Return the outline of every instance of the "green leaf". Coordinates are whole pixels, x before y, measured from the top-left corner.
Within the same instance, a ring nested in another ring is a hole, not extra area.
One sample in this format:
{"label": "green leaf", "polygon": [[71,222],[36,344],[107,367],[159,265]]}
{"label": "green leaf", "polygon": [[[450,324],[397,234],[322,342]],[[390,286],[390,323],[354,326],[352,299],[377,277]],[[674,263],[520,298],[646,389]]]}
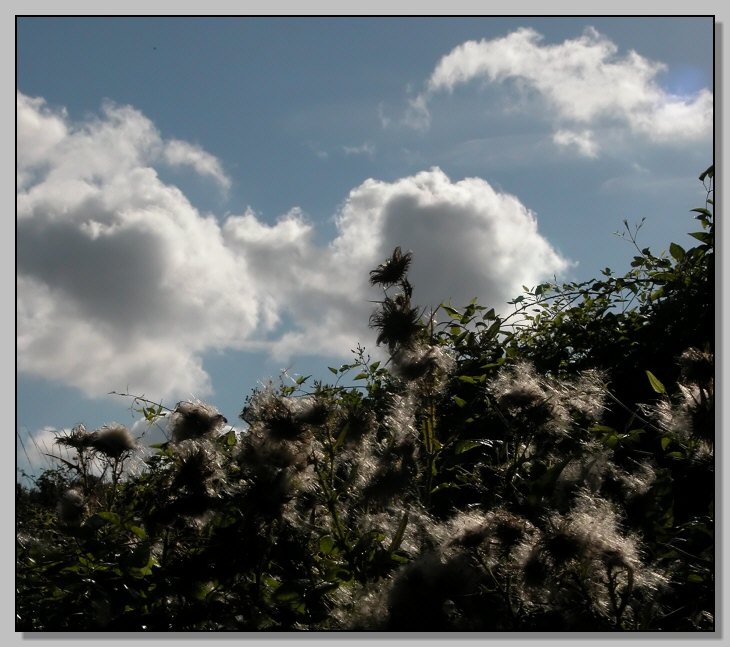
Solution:
{"label": "green leaf", "polygon": [[460,454],[468,451],[477,447],[485,447],[490,448],[494,446],[494,442],[490,440],[486,439],[475,439],[473,440],[467,440],[459,441],[456,445],[454,450],[455,454]]}
{"label": "green leaf", "polygon": [[689,235],[703,243],[708,244],[712,243],[712,235],[706,232],[692,232],[687,235]]}
{"label": "green leaf", "polygon": [[409,515],[408,511],[405,511],[402,517],[397,530],[389,547],[387,552],[392,553],[397,550],[402,542],[406,528],[408,523]]}
{"label": "green leaf", "polygon": [[476,384],[476,380],[472,377],[467,375],[461,375],[457,378],[461,381],[470,384]]}
{"label": "green leaf", "polygon": [[350,427],[349,423],[346,423],[341,431],[337,437],[333,447],[334,452],[341,447],[345,440],[349,431]]}
{"label": "green leaf", "polygon": [[454,395],[455,396],[452,396],[453,401],[457,404],[458,407],[462,408],[467,404],[466,400],[463,399],[458,396]]}
{"label": "green leaf", "polygon": [[669,247],[669,251],[672,257],[679,262],[683,260],[686,254],[685,250],[681,246],[676,243],[672,242]]}
{"label": "green leaf", "polygon": [[714,178],[714,164],[708,167],[699,177],[699,181],[704,181],[706,177],[710,176],[708,177]]}
{"label": "green leaf", "polygon": [[615,429],[609,426],[597,424],[590,427],[590,431],[598,433],[616,433]]}
{"label": "green leaf", "polygon": [[672,441],[671,437],[665,436],[661,438],[661,446],[662,450],[666,450]]}
{"label": "green leaf", "polygon": [[351,581],[353,577],[351,572],[347,569],[341,566],[335,566],[327,570],[325,574],[325,578],[329,581],[340,582],[347,582]]}
{"label": "green leaf", "polygon": [[497,335],[501,328],[501,321],[498,317],[485,332],[484,336],[489,339]]}
{"label": "green leaf", "polygon": [[100,518],[110,522],[115,525],[120,525],[120,519],[118,514],[113,512],[106,511],[102,511],[95,514]]}
{"label": "green leaf", "polygon": [[296,384],[299,385],[303,384],[311,375],[306,375],[308,376],[301,376],[296,379]]}
{"label": "green leaf", "polygon": [[335,552],[335,539],[329,535],[325,535],[320,539],[319,544],[319,548],[322,553],[326,555],[329,555]]}
{"label": "green leaf", "polygon": [[379,361],[374,361],[370,366],[370,370],[371,372],[375,372],[379,367],[381,362]]}
{"label": "green leaf", "polygon": [[146,533],[144,529],[138,526],[132,525],[131,525],[127,527],[131,532],[141,539],[145,539],[146,537]]}
{"label": "green leaf", "polygon": [[699,216],[696,216],[696,219],[702,220],[703,219],[709,219],[713,218],[713,214],[708,209],[704,208],[695,208],[690,211],[700,214]]}
{"label": "green leaf", "polygon": [[353,379],[356,380],[366,379],[368,376],[368,374],[364,372],[361,372],[357,374]]}
{"label": "green leaf", "polygon": [[646,373],[652,388],[656,393],[663,394],[667,394],[666,389],[660,380],[650,371],[646,369]]}
{"label": "green leaf", "polygon": [[336,375],[337,375],[338,371],[339,370],[333,367],[328,367],[328,370],[332,373]]}
{"label": "green leaf", "polygon": [[459,320],[461,320],[462,315],[456,310],[453,308],[447,305],[442,304],[441,307],[450,317]]}
{"label": "green leaf", "polygon": [[287,602],[289,603],[300,600],[301,596],[301,589],[296,583],[284,582],[275,591],[272,596],[277,602]]}

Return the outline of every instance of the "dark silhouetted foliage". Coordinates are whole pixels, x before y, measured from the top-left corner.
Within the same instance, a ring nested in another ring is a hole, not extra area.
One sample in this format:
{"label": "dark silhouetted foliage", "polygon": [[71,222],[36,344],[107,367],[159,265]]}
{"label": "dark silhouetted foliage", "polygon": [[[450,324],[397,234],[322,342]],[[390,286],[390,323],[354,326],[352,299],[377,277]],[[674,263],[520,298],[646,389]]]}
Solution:
{"label": "dark silhouetted foliage", "polygon": [[638,228],[627,236],[638,252],[624,276],[605,269],[598,281],[526,287],[506,314],[473,302],[459,309],[445,304],[428,317],[411,303],[413,288],[406,277],[412,257],[399,249],[369,276],[385,293],[369,322],[389,352],[388,362],[374,361],[358,346],[352,363],[330,368],[335,384],[308,381],[256,389],[243,407],[244,432],[234,430],[212,406],[197,402],[180,403],[171,411],[142,398],[133,400],[150,425],[168,420],[168,442],[154,446],[141,472],[126,469],[139,448],[126,429],[116,424],[88,434],[81,425],[56,440],[76,456],[39,476],[33,489],[16,487],[16,629],[24,631],[260,631],[305,630],[474,631],[706,631],[714,629],[714,266],[713,167],[700,176],[707,189],[707,205],[695,210],[701,230],[690,233],[698,244],[687,250],[672,242],[667,255],[657,256],[637,244]]}

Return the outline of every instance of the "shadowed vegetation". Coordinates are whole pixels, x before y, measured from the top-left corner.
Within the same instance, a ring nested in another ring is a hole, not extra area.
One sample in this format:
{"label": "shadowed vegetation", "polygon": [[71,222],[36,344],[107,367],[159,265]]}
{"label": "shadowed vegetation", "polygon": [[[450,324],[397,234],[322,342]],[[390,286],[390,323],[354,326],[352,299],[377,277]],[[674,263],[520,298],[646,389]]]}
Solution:
{"label": "shadowed vegetation", "polygon": [[656,256],[637,242],[639,228],[625,230],[637,253],[625,275],[604,270],[596,281],[526,287],[505,315],[474,302],[459,308],[444,304],[433,314],[414,306],[408,271],[413,255],[398,248],[369,277],[384,293],[369,321],[389,359],[376,362],[359,346],[351,363],[329,368],[334,384],[299,379],[255,390],[240,412],[246,429],[236,432],[211,404],[181,401],[172,411],[138,397],[133,402],[147,421],[165,427],[168,441],[152,447],[140,472],[126,469],[140,448],[127,429],[115,424],[90,433],[80,426],[56,439],[76,456],[43,473],[31,489],[16,487],[16,629],[24,631],[233,631],[332,630],[447,631],[708,631],[714,628],[714,254],[713,167],[699,177],[707,189],[706,205],[694,211],[699,227],[690,250],[672,242],[666,255]]}

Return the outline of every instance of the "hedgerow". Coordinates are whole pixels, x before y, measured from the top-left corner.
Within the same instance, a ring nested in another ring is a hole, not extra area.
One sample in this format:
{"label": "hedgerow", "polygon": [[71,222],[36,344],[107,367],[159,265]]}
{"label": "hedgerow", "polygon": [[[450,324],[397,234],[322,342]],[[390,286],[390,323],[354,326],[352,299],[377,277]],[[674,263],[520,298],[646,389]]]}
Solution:
{"label": "hedgerow", "polygon": [[151,446],[142,471],[127,468],[141,449],[128,430],[117,423],[89,433],[82,425],[56,438],[75,456],[42,473],[30,490],[17,485],[16,628],[23,631],[263,631],[280,630],[529,631],[705,631],[714,629],[714,254],[713,169],[699,176],[707,189],[706,206],[695,210],[700,230],[690,234],[699,244],[688,250],[672,242],[667,257],[638,246],[638,227],[625,233],[637,252],[627,273],[618,276],[607,268],[596,281],[526,287],[506,315],[476,303],[429,312],[412,303],[413,287],[407,277],[412,254],[398,249],[369,276],[383,290],[370,322],[389,359],[374,362],[363,347],[355,349],[352,363],[330,368],[334,381],[268,384],[249,395],[241,413],[246,431],[237,432],[211,404],[181,401],[172,411],[140,397],[133,401],[150,424],[166,423],[167,442]]}

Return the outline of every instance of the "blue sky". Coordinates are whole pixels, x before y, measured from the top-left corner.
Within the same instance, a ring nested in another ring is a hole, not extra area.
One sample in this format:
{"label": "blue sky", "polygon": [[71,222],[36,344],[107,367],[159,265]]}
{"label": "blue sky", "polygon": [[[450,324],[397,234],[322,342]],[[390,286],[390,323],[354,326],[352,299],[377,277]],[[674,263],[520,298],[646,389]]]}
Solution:
{"label": "blue sky", "polygon": [[[107,393],[128,390],[171,405],[194,396],[214,404],[232,423],[257,382],[280,374],[328,376],[327,366],[346,362],[358,341],[378,354],[366,320],[378,291],[367,285],[367,273],[397,245],[413,250],[414,299],[424,305],[465,304],[473,297],[499,310],[522,288],[548,279],[587,280],[606,267],[625,272],[634,250],[613,233],[646,217],[638,242],[658,253],[674,241],[690,246],[691,209],[704,203],[698,176],[712,161],[713,27],[712,18],[441,18],[22,18],[17,21],[17,427],[33,460],[33,443],[49,445],[56,430],[83,423],[90,429],[114,421],[133,426],[130,401]],[[27,470],[25,454],[18,446],[18,465]]]}

